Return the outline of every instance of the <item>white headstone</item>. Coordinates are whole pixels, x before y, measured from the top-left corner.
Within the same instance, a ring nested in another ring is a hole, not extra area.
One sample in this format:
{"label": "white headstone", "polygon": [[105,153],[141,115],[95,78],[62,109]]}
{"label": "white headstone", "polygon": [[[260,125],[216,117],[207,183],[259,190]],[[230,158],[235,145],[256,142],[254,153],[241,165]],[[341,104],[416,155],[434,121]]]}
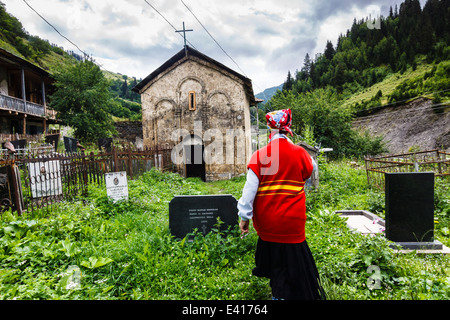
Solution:
{"label": "white headstone", "polygon": [[128,192],[127,175],[125,171],[121,172],[105,173],[105,179],[107,192],[107,196],[111,198],[115,202],[122,200],[128,200]]}

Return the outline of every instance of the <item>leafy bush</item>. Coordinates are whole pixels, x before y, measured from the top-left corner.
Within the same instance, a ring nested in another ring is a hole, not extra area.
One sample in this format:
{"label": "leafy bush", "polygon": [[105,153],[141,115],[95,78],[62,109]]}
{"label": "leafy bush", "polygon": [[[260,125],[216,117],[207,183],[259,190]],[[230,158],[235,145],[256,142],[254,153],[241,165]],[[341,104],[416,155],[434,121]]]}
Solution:
{"label": "leafy bush", "polygon": [[[341,101],[337,93],[331,88],[326,89],[318,89],[312,92],[299,95],[295,95],[291,92],[280,93],[272,98],[271,103],[273,109],[280,109],[291,108],[293,114],[292,127],[293,131],[304,137],[309,133],[313,131],[315,142],[323,147],[333,148],[333,152],[330,157],[354,157],[361,158],[368,154],[375,155],[386,151],[381,137],[372,137],[367,133],[360,134],[352,129],[352,121],[353,117],[352,110],[341,105]],[[305,131],[307,128],[309,132]]]}

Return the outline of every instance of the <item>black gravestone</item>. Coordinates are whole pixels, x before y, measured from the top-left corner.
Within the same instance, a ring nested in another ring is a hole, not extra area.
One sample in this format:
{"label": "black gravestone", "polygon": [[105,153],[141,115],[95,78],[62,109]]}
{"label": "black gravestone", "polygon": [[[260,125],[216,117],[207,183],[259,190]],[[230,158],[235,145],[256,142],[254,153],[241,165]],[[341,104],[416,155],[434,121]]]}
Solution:
{"label": "black gravestone", "polygon": [[26,147],[26,141],[27,143],[26,139],[22,139],[22,140],[11,141],[11,143],[14,147],[16,150],[21,149],[25,149]]}
{"label": "black gravestone", "polygon": [[238,222],[237,200],[231,195],[206,195],[204,196],[175,196],[169,204],[169,227],[172,235],[181,239],[196,229],[204,235],[210,232],[217,223],[218,216],[223,223],[221,230],[225,229],[229,226],[236,226]]}
{"label": "black gravestone", "polygon": [[55,153],[57,151],[58,145],[59,140],[60,136],[59,134],[53,134],[49,135],[46,135],[45,138],[45,142],[54,146]]}
{"label": "black gravestone", "polygon": [[387,239],[395,242],[432,242],[434,239],[434,172],[417,172],[413,173],[385,173],[385,194],[386,226],[386,235]]}
{"label": "black gravestone", "polygon": [[113,140],[112,138],[102,138],[98,139],[98,146],[99,150],[105,149],[106,152],[111,152],[111,147]]}
{"label": "black gravestone", "polygon": [[66,152],[71,153],[76,153],[77,151],[77,144],[78,140],[73,138],[65,137],[64,138],[64,143],[66,151]]}

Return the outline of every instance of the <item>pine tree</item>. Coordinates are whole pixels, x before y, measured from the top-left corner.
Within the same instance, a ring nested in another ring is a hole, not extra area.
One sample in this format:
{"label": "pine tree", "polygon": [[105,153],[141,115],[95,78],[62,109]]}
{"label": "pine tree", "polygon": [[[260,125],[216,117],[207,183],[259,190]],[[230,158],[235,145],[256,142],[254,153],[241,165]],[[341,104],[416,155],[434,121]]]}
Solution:
{"label": "pine tree", "polygon": [[332,81],[333,85],[338,91],[338,92],[342,92],[343,86],[343,85],[346,81],[345,76],[346,69],[347,69],[345,64],[341,62],[339,62],[335,68],[333,77]]}
{"label": "pine tree", "polygon": [[310,57],[308,53],[306,53],[304,60],[303,66],[301,70],[302,73],[303,71],[304,78],[307,79],[310,77],[311,73],[311,61]]}
{"label": "pine tree", "polygon": [[125,99],[129,98],[128,97],[128,87],[127,80],[125,77],[123,84],[122,82],[121,93],[121,97]]}
{"label": "pine tree", "polygon": [[335,50],[331,41],[327,40],[326,47],[324,53],[325,57],[329,60],[331,60],[333,57],[335,53]]}
{"label": "pine tree", "polygon": [[283,91],[287,91],[291,90],[293,85],[294,81],[291,75],[290,71],[288,71],[288,73],[286,81],[283,86]]}

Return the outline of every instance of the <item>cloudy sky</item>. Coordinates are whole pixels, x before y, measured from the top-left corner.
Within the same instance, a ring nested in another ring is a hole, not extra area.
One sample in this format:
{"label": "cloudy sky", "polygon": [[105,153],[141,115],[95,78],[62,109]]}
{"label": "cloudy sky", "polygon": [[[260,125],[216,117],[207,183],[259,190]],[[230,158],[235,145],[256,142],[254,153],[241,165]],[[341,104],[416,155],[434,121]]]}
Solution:
{"label": "cloudy sky", "polygon": [[[370,15],[388,15],[389,6],[400,5],[402,0],[207,0],[25,0],[57,29],[81,49],[92,56],[104,69],[140,78],[145,77],[184,47],[183,38],[172,28],[181,29],[184,21],[187,29],[195,29],[187,34],[187,39],[196,49],[253,80],[255,94],[284,82],[288,71],[301,69],[306,52],[312,57],[317,53],[323,53],[327,39],[335,44],[340,33],[345,33],[351,26],[353,18],[361,19]],[[6,10],[21,21],[28,32],[80,54],[80,51],[57,33],[21,0],[1,0],[6,6]],[[223,49],[219,47],[201,25],[206,28]],[[422,6],[426,0],[421,0]]]}

